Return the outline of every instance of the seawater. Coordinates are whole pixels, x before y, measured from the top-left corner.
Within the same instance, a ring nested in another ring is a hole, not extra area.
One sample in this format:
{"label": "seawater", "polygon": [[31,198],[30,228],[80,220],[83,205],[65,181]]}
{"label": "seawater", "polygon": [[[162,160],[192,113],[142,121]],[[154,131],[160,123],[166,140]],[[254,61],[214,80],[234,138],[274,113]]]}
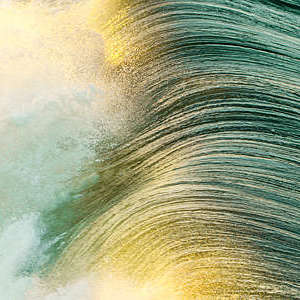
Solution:
{"label": "seawater", "polygon": [[[107,114],[102,114],[106,94],[96,81],[97,70],[102,53],[102,41],[99,35],[94,34],[85,27],[83,18],[67,9],[65,5],[52,8],[37,2],[29,5],[14,1],[0,1],[0,55],[1,59],[0,76],[0,137],[1,141],[0,176],[0,188],[1,192],[0,213],[0,298],[9,300],[38,299],[88,299],[89,292],[85,281],[74,283],[68,288],[50,292],[43,296],[37,278],[20,272],[21,268],[35,248],[39,246],[42,229],[38,223],[39,216],[42,211],[70,198],[70,192],[74,190],[70,180],[78,175],[86,162],[94,158],[96,141],[101,140],[105,134],[103,129],[108,121]],[[62,11],[56,12],[59,7]]]}
{"label": "seawater", "polygon": [[257,299],[297,299],[299,294],[299,268],[296,263],[300,253],[299,236],[299,136],[299,39],[299,4],[294,0],[278,1],[177,0],[167,1],[92,0],[88,1],[18,1],[0,3],[0,35],[3,41],[0,47],[0,70],[1,198],[1,261],[6,269],[1,292],[10,299],[137,299],[141,300]]}

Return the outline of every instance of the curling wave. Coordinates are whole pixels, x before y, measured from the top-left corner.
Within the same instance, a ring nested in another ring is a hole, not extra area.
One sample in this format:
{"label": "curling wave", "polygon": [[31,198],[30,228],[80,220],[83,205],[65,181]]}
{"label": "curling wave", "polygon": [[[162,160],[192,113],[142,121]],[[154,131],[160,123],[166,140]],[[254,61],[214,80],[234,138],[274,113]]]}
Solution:
{"label": "curling wave", "polygon": [[56,286],[92,273],[102,284],[97,285],[95,299],[115,299],[104,295],[110,287],[102,283],[119,279],[131,282],[140,295],[149,285],[151,290],[144,299],[297,299],[299,292],[300,225],[299,196],[300,169],[299,72],[300,66],[299,5],[298,1],[226,0],[118,1],[89,2],[89,27],[103,37],[105,62],[101,72],[107,86],[118,85],[122,93],[121,109],[128,112],[126,116],[127,128],[126,135],[109,148],[99,141],[98,159],[88,165],[86,173],[75,180],[94,179],[83,189],[75,190],[71,198],[42,216],[41,223],[45,230],[41,249],[48,257],[28,268]]}

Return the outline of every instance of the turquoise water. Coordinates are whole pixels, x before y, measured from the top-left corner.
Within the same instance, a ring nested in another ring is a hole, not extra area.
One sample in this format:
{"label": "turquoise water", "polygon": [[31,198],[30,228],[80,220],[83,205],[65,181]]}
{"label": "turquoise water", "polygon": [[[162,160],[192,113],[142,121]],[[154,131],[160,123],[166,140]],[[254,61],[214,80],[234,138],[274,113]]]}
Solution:
{"label": "turquoise water", "polygon": [[[227,1],[223,0],[117,1],[89,1],[67,7],[53,3],[45,8],[50,14],[50,27],[32,30],[31,18],[24,20],[22,16],[31,14],[42,24],[46,23],[40,10],[31,8],[17,20],[30,26],[8,33],[4,23],[1,35],[17,34],[11,46],[0,49],[11,61],[1,74],[5,95],[2,132],[7,157],[0,169],[4,193],[3,210],[3,245],[10,237],[10,229],[26,224],[21,256],[12,255],[10,274],[18,274],[19,295],[24,295],[26,290],[37,289],[37,295],[59,299],[59,290],[66,297],[79,289],[84,299],[240,299],[299,299],[299,191],[300,125],[299,121],[300,9],[298,1]],[[24,55],[15,50],[15,40],[31,42]],[[11,238],[11,249],[17,248],[15,239]],[[10,70],[18,65],[21,71],[16,73]],[[18,222],[7,227],[13,217]],[[21,112],[19,103],[26,104]],[[27,73],[22,71],[33,65]]]}

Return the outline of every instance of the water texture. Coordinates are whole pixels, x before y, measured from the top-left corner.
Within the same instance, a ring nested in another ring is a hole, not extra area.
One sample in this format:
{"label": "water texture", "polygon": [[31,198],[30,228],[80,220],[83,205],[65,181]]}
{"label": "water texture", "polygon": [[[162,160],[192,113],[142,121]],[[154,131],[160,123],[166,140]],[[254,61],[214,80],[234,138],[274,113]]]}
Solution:
{"label": "water texture", "polygon": [[[298,1],[268,1],[184,0],[162,1],[122,0],[100,1],[93,0],[61,5],[59,1],[35,2],[30,7],[45,6],[57,31],[50,31],[54,44],[64,55],[54,56],[54,73],[64,74],[64,81],[58,80],[67,89],[63,97],[67,108],[60,111],[64,117],[74,102],[80,102],[75,111],[80,118],[58,131],[72,138],[77,142],[54,153],[47,145],[49,129],[47,123],[40,132],[45,135],[39,144],[49,148],[56,162],[65,166],[64,179],[46,174],[45,180],[55,192],[36,209],[38,200],[28,197],[37,213],[35,220],[36,239],[16,273],[20,278],[33,280],[30,297],[58,297],[58,291],[80,289],[86,299],[190,300],[195,299],[299,299],[300,223],[299,197],[300,125],[299,113],[300,77],[300,6]],[[22,198],[14,195],[27,190],[17,178],[17,192],[12,192],[11,185],[3,189],[22,211]],[[49,110],[38,110],[35,104],[36,124],[40,124]],[[42,89],[47,98],[50,80],[46,79],[47,87]],[[62,155],[70,160],[70,165],[60,161]],[[37,36],[49,37],[48,29]],[[76,41],[83,36],[88,38],[77,45]],[[81,110],[87,105],[88,109],[84,118]],[[86,128],[82,119],[92,120]],[[23,128],[24,117],[16,121]],[[36,197],[40,200],[45,194],[45,189]],[[14,132],[0,136],[10,139]],[[42,13],[31,8],[35,17]],[[33,71],[29,81],[37,77]],[[24,103],[24,93],[18,101]],[[86,96],[78,93],[78,86]],[[13,88],[14,97],[19,89]],[[25,158],[21,155],[20,166]],[[79,137],[78,130],[84,131]],[[21,141],[19,149],[25,144]]]}

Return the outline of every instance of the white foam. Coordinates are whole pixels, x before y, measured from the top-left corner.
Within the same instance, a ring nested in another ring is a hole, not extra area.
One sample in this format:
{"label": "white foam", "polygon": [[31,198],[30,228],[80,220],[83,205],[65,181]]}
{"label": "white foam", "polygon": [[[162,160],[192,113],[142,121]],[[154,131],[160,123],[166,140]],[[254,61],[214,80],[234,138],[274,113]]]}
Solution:
{"label": "white foam", "polygon": [[18,277],[17,275],[19,268],[25,261],[30,252],[31,247],[38,242],[37,235],[34,228],[34,224],[36,221],[36,216],[30,215],[32,216],[23,217],[21,220],[8,225],[2,233],[0,237],[0,291],[1,299],[12,300],[23,300],[26,292],[32,283],[32,279],[27,277]]}
{"label": "white foam", "polygon": [[38,282],[34,282],[25,295],[25,300],[75,300],[73,299],[80,300],[93,300],[92,296],[90,283],[88,279],[82,279],[75,283],[70,284],[62,288],[59,288],[55,291],[50,293],[45,290],[36,283]]}
{"label": "white foam", "polygon": [[[38,212],[45,210],[63,200],[63,195],[68,193],[70,179],[77,175],[84,164],[95,157],[93,144],[101,138],[103,130],[99,124],[105,116],[102,112],[104,95],[98,83],[97,70],[101,61],[101,38],[96,34],[89,31],[82,16],[70,10],[57,13],[51,12],[37,4],[21,7],[14,5],[12,1],[0,1],[0,97],[0,188],[1,192],[0,205],[0,299],[11,300],[60,300],[89,299],[87,281],[84,280],[50,294],[46,293],[40,288],[36,278],[31,278],[19,273],[21,266],[31,254],[31,250],[39,243],[39,229],[36,221]],[[38,297],[30,291],[42,291]]]}
{"label": "white foam", "polygon": [[6,3],[5,7],[0,7],[0,37],[2,41],[0,45],[0,186],[1,193],[0,210],[0,227],[11,217],[42,210],[58,200],[57,194],[67,188],[66,183],[77,174],[84,163],[93,159],[94,155],[93,144],[100,139],[103,131],[99,130],[99,124],[106,117],[102,110],[104,105],[104,97],[96,74],[101,60],[101,38],[87,28],[83,16],[71,10],[54,13],[37,5],[21,7]]}
{"label": "white foam", "polygon": [[91,288],[87,279],[83,279],[78,282],[69,285],[63,288],[60,288],[51,293],[47,292],[45,288],[41,286],[36,278],[31,278],[26,276],[22,276],[19,272],[22,265],[28,257],[32,248],[39,243],[39,237],[37,225],[37,216],[32,214],[31,215],[23,216],[20,220],[7,225],[5,229],[0,236],[0,298],[7,300],[87,300],[91,299]]}

